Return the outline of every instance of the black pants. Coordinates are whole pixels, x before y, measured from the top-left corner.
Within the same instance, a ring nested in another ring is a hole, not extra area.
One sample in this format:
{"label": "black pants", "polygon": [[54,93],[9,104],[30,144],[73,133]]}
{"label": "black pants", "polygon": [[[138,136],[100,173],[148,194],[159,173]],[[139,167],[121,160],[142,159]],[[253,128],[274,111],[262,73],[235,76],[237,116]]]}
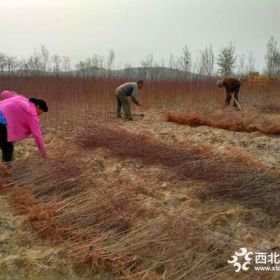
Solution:
{"label": "black pants", "polygon": [[6,125],[0,124],[0,147],[2,151],[2,160],[3,162],[7,162],[12,161],[13,157],[13,153],[14,147],[12,142],[8,142],[7,139],[7,129]]}
{"label": "black pants", "polygon": [[[233,95],[238,102],[238,96],[240,88],[240,85],[238,85],[238,86],[232,89],[231,92],[230,94],[230,92],[226,92],[226,96],[225,103],[226,105],[230,105],[231,98],[232,98],[231,94],[233,94]],[[234,100],[233,102],[233,106],[236,107],[238,106]]]}

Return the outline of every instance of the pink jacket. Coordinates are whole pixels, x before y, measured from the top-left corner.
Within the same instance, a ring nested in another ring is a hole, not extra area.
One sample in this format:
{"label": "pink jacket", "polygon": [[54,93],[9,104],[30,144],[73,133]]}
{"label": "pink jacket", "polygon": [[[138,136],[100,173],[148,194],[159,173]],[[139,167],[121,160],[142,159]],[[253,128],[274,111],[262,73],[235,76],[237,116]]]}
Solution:
{"label": "pink jacket", "polygon": [[7,123],[8,141],[10,142],[19,141],[27,138],[31,133],[34,138],[39,150],[41,155],[46,155],[46,151],[40,127],[39,117],[36,110],[36,106],[32,103],[27,98],[12,91],[4,91],[0,94],[2,99],[0,102],[0,110],[3,114],[5,118]]}

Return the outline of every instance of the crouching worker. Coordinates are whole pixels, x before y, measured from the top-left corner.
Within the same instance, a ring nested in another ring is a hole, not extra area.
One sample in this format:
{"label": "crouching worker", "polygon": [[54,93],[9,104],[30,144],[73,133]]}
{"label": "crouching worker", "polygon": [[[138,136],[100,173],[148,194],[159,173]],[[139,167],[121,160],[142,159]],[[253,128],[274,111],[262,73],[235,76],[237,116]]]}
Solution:
{"label": "crouching worker", "polygon": [[236,107],[240,108],[239,104],[237,103],[238,101],[238,96],[241,84],[240,80],[236,78],[228,77],[217,81],[217,85],[221,88],[224,87],[226,91],[226,94],[225,105],[229,107],[232,96],[236,99],[236,100],[237,101],[233,100],[233,106]]}
{"label": "crouching worker", "polygon": [[121,108],[123,107],[124,112],[127,120],[133,120],[132,118],[130,104],[128,98],[130,96],[133,102],[133,103],[139,106],[143,106],[141,105],[140,105],[137,99],[137,95],[138,91],[139,90],[143,89],[144,85],[144,81],[143,80],[139,80],[136,82],[130,82],[123,84],[117,88],[115,92],[117,101],[117,116],[121,118]]}
{"label": "crouching worker", "polygon": [[2,99],[0,102],[0,147],[2,151],[2,162],[8,162],[12,161],[13,157],[13,149],[14,151],[13,142],[20,141],[26,138],[31,134],[34,138],[40,152],[41,156],[46,156],[46,151],[40,127],[40,122],[39,117],[43,112],[47,112],[48,108],[46,103],[44,100],[35,98],[27,98],[14,92],[10,91],[4,91],[0,94]]}

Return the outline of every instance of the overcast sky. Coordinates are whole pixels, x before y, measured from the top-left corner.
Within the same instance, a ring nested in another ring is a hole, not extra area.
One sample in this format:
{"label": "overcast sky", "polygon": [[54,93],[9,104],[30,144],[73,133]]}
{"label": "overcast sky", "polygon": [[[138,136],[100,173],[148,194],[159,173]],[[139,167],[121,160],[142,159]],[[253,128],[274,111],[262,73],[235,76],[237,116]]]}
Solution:
{"label": "overcast sky", "polygon": [[107,56],[112,48],[116,54],[116,64],[123,65],[127,63],[137,66],[149,53],[153,53],[155,60],[168,62],[170,53],[177,56],[181,55],[183,46],[188,45],[194,59],[201,48],[212,44],[216,54],[232,41],[236,47],[236,54],[253,52],[256,58],[256,66],[262,71],[267,42],[272,34],[279,43],[280,41],[280,0],[140,0],[0,0],[0,32],[1,36],[0,52],[19,57],[26,57],[32,54],[34,50],[44,44],[52,54],[70,56],[73,65],[79,60],[97,54]]}

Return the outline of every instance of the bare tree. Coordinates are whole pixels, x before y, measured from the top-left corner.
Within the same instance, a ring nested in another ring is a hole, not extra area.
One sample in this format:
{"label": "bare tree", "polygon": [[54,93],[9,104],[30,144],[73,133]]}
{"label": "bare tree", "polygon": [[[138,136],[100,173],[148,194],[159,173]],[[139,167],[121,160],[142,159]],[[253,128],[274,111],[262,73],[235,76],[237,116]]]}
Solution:
{"label": "bare tree", "polygon": [[71,70],[71,59],[67,56],[63,56],[61,60],[61,65],[63,66],[61,66],[63,71],[66,72]]}
{"label": "bare tree", "polygon": [[265,57],[266,65],[266,73],[270,76],[279,76],[280,74],[280,52],[277,45],[277,41],[275,40],[273,36],[271,36],[267,44],[267,48]]}
{"label": "bare tree", "polygon": [[228,76],[232,74],[235,67],[236,58],[235,53],[235,48],[232,42],[231,44],[227,47],[224,47],[221,51],[221,52],[218,56],[217,60],[217,64],[219,67],[219,73],[223,76]]}
{"label": "bare tree", "polygon": [[249,74],[250,72],[254,72],[256,71],[255,64],[255,60],[256,60],[253,52],[251,50],[248,54],[247,58],[246,73]]}
{"label": "bare tree", "polygon": [[115,59],[115,52],[112,50],[110,50],[107,61],[107,67],[110,71],[111,69]]}
{"label": "bare tree", "polygon": [[94,54],[92,58],[91,59],[91,68],[104,68],[104,57],[100,55]]}
{"label": "bare tree", "polygon": [[169,68],[174,69],[179,69],[178,61],[179,60],[175,58],[173,54],[170,54],[169,59],[169,60],[168,64]]}
{"label": "bare tree", "polygon": [[183,48],[183,55],[180,57],[179,62],[180,69],[183,71],[190,72],[191,66],[191,53],[188,47],[185,45]]}
{"label": "bare tree", "polygon": [[76,70],[80,71],[84,70],[88,68],[87,65],[88,64],[84,61],[79,61],[75,66]]}
{"label": "bare tree", "polygon": [[16,57],[14,56],[7,56],[6,59],[6,70],[9,72],[15,71],[18,65],[18,61]]}
{"label": "bare tree", "polygon": [[45,46],[41,45],[40,54],[41,62],[42,66],[42,70],[46,72],[48,70],[49,64],[49,52]]}
{"label": "bare tree", "polygon": [[23,71],[28,69],[28,65],[26,59],[22,58],[23,59],[19,59],[18,62],[18,67],[17,67],[19,71]]}
{"label": "bare tree", "polygon": [[143,59],[140,63],[143,68],[141,72],[142,72],[142,76],[146,79],[153,79],[154,77],[152,72],[151,69],[149,70],[146,68],[150,68],[154,66],[154,57],[152,53],[151,53],[147,55],[144,60]]}
{"label": "bare tree", "polygon": [[145,68],[146,67],[152,67],[154,63],[154,58],[152,53],[151,53],[147,55],[145,59],[140,62],[141,66]]}
{"label": "bare tree", "polygon": [[43,66],[41,58],[39,53],[35,50],[33,55],[30,56],[27,60],[26,67],[27,65],[26,70],[30,70],[36,72],[43,71]]}
{"label": "bare tree", "polygon": [[55,73],[59,73],[61,70],[61,57],[58,55],[56,54],[52,56],[51,59],[53,64],[52,69],[53,72]]}
{"label": "bare tree", "polygon": [[7,62],[7,56],[5,54],[1,53],[0,54],[0,71],[3,72],[5,70]]}
{"label": "bare tree", "polygon": [[202,49],[200,52],[199,65],[199,74],[204,75],[209,77],[213,75],[214,69],[215,58],[213,48],[211,44],[209,47],[205,47],[203,51]]}
{"label": "bare tree", "polygon": [[75,66],[77,70],[82,71],[85,73],[87,73],[95,75],[97,74],[99,69],[104,68],[104,57],[96,54],[93,55],[93,56],[84,60],[82,60]]}
{"label": "bare tree", "polygon": [[238,71],[237,71],[239,76],[242,77],[245,75],[245,68],[246,58],[245,54],[240,54],[242,55],[238,55]]}

